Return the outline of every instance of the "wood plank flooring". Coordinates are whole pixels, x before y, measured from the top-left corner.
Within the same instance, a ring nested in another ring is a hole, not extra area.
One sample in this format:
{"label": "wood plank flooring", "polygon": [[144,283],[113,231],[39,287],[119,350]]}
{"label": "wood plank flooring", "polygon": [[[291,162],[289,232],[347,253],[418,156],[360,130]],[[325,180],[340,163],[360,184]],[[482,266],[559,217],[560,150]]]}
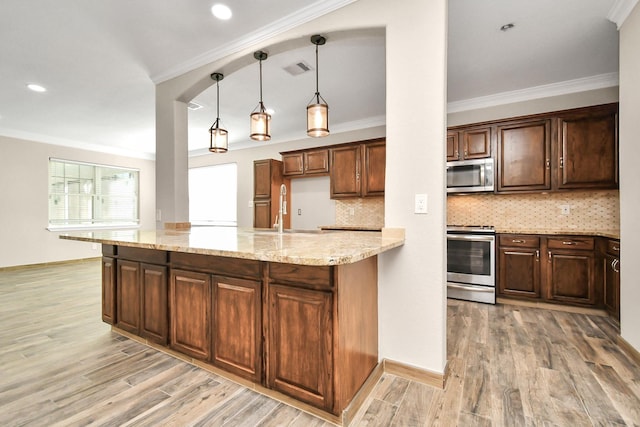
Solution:
{"label": "wood plank flooring", "polygon": [[[325,421],[112,332],[100,319],[100,261],[85,262],[0,271],[0,426],[82,426],[86,425],[125,426],[330,426]],[[492,306],[450,300],[448,310],[448,336],[449,378],[445,389],[441,390],[385,373],[352,424],[359,426],[539,426],[640,425],[640,368],[615,344],[616,327],[605,317],[505,305]]]}

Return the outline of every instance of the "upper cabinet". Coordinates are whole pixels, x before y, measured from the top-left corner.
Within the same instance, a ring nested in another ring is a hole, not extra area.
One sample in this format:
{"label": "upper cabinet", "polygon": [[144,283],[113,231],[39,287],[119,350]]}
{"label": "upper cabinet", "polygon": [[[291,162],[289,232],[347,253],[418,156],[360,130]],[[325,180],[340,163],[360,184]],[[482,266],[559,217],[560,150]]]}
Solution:
{"label": "upper cabinet", "polygon": [[447,134],[447,161],[467,160],[485,158],[491,157],[491,140],[492,126],[482,126],[478,127],[466,128],[454,130],[449,130]]}
{"label": "upper cabinet", "polygon": [[282,154],[283,168],[283,175],[287,177],[293,177],[314,176],[325,175],[329,173],[329,148],[317,149],[285,153]]}
{"label": "upper cabinet", "polygon": [[[254,228],[272,228],[276,222],[279,210],[279,194],[281,184],[285,184],[289,191],[290,189],[290,180],[282,175],[283,166],[281,161],[273,159],[254,160]],[[284,215],[284,228],[290,228],[290,215]],[[290,192],[287,190],[286,200],[290,205]]]}
{"label": "upper cabinet", "polygon": [[352,143],[347,145],[330,148],[330,193],[332,199],[384,196],[386,152],[385,139],[379,139],[358,143]]}
{"label": "upper cabinet", "polygon": [[558,189],[587,188],[618,188],[618,182],[617,103],[596,108],[590,108],[562,114],[558,119],[557,184]]}

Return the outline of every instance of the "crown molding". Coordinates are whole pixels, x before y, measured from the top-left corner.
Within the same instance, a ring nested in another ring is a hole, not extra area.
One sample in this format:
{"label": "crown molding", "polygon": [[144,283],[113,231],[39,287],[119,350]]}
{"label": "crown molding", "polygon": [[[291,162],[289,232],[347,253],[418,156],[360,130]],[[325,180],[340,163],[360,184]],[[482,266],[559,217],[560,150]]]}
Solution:
{"label": "crown molding", "polygon": [[607,18],[608,19],[613,22],[617,25],[617,29],[620,30],[624,22],[637,4],[639,0],[616,0],[616,1],[608,13]]}
{"label": "crown molding", "polygon": [[154,84],[158,84],[225,57],[266,41],[273,37],[347,5],[358,0],[319,0],[313,4],[280,19],[270,24],[222,46],[199,55],[181,64],[179,64],[165,71],[150,77]]}
{"label": "crown molding", "polygon": [[503,92],[491,95],[474,98],[458,101],[448,103],[447,113],[453,113],[525,101],[586,91],[616,86],[619,84],[619,76],[617,72],[614,72],[561,82],[527,88],[513,91]]}

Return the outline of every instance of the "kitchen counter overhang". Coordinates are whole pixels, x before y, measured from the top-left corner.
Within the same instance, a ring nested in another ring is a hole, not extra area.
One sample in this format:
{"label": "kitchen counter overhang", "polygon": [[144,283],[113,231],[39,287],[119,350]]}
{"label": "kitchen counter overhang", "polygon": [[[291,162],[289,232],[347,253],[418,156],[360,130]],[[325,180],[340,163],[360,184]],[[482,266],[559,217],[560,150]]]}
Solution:
{"label": "kitchen counter overhang", "polygon": [[381,253],[404,244],[404,229],[384,229],[380,232],[307,230],[286,230],[280,235],[277,230],[229,227],[194,227],[188,230],[110,230],[75,232],[60,234],[61,239],[74,240],[113,245],[237,258],[273,262],[315,266],[324,266],[350,264]]}

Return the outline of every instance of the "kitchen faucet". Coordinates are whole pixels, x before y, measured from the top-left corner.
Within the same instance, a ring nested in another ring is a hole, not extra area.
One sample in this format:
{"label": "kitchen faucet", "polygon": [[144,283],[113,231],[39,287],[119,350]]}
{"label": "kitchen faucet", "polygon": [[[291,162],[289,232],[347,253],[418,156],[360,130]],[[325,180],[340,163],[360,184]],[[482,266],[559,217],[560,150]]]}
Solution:
{"label": "kitchen faucet", "polygon": [[286,202],[286,196],[287,192],[285,184],[280,185],[279,208],[279,214],[277,218],[278,231],[281,235],[283,232],[283,215],[287,215]]}

